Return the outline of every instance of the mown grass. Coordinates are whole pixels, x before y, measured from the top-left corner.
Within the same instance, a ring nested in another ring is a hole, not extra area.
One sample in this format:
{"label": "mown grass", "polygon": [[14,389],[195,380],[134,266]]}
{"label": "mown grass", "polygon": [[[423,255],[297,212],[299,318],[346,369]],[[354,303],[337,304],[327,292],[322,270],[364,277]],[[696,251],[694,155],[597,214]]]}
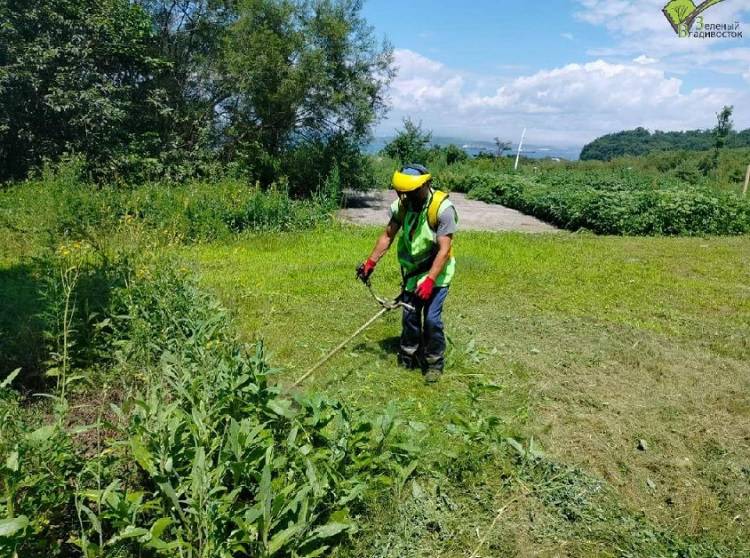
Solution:
{"label": "mown grass", "polygon": [[[425,425],[425,445],[445,474],[424,481],[399,503],[383,502],[352,555],[397,556],[467,556],[492,526],[478,555],[740,555],[748,549],[750,467],[750,238],[626,238],[583,235],[530,236],[517,234],[461,233],[456,241],[459,270],[444,310],[450,340],[448,373],[438,386],[425,386],[419,375],[396,368],[394,352],[400,327],[398,314],[390,313],[319,371],[306,387],[376,410],[390,404],[411,421]],[[271,361],[282,367],[281,381],[290,382],[378,310],[364,288],[353,279],[355,264],[368,253],[378,229],[340,226],[303,233],[254,235],[231,242],[183,248],[185,260],[193,260],[203,283],[219,293],[248,339],[263,338],[271,351]],[[476,413],[499,416],[504,433],[540,441],[545,459],[468,455],[456,450],[451,425],[457,417],[474,417]],[[381,293],[395,294],[399,284],[394,255],[389,255],[375,272],[374,284]],[[638,450],[638,440],[646,440],[646,451]]]}

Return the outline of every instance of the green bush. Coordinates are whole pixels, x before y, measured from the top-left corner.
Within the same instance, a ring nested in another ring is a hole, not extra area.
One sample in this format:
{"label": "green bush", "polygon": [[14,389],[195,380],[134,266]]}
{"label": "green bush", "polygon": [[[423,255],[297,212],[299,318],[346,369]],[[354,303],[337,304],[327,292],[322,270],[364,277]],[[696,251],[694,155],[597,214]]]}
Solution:
{"label": "green bush", "polygon": [[467,161],[469,158],[468,154],[460,147],[454,144],[449,144],[445,149],[446,164],[451,165]]}
{"label": "green bush", "polygon": [[656,151],[640,156],[619,157],[607,162],[591,160],[561,163],[535,162],[535,166],[539,167],[542,173],[549,171],[556,172],[568,171],[579,172],[596,172],[600,174],[630,172],[658,181],[673,180],[679,183],[738,193],[741,191],[747,167],[750,162],[750,148],[722,148],[717,154],[714,150],[692,151],[688,150]]}
{"label": "green bush", "polygon": [[[313,197],[326,189],[326,183],[330,181],[331,176],[335,174],[339,183],[339,189],[365,190],[372,187],[375,180],[375,173],[370,157],[361,153],[358,145],[338,135],[325,142],[303,143],[288,151],[281,160],[277,170],[261,183],[284,182],[277,177],[286,177],[290,194],[296,198]],[[335,195],[332,200],[339,201]]]}
{"label": "green bush", "polygon": [[290,199],[284,184],[264,190],[257,185],[249,186],[238,181],[227,180],[217,183],[191,183],[185,186],[165,188],[159,185],[149,185],[132,190],[126,198],[123,218],[129,216],[143,222],[150,229],[167,234],[170,238],[189,241],[205,241],[248,230],[257,231],[281,231],[308,228],[325,219],[332,206],[324,201],[299,201]]}
{"label": "green bush", "polygon": [[472,171],[466,172],[464,168],[460,168],[456,171],[451,168],[443,171],[438,174],[434,181],[436,187],[441,190],[454,192],[467,193],[475,189],[485,188],[496,181],[496,176],[490,173]]}

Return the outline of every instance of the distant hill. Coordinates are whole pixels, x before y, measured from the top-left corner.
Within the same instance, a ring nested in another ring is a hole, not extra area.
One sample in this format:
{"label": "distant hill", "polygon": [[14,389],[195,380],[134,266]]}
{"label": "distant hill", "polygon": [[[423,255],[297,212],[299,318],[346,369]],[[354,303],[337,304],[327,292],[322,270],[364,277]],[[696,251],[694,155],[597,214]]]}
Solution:
{"label": "distant hill", "polygon": [[[695,151],[711,149],[714,145],[714,138],[712,130],[695,130],[671,132],[664,132],[660,131],[650,132],[644,128],[640,127],[633,130],[623,131],[602,136],[585,145],[580,155],[580,160],[602,160],[607,161],[619,156],[641,156],[655,151],[676,150],[688,150]],[[732,132],[727,139],[727,147],[750,147],[750,128],[740,132]]]}

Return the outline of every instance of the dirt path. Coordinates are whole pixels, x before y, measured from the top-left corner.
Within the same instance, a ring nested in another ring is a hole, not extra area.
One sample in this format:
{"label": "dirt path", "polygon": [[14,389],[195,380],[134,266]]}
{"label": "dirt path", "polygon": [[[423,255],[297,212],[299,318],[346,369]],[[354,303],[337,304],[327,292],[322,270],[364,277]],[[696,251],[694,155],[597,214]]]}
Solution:
{"label": "dirt path", "polygon": [[[466,230],[504,231],[515,231],[535,233],[546,232],[559,232],[559,229],[536,218],[506,207],[467,199],[465,195],[460,193],[451,193],[450,198],[454,204],[459,215],[459,228]],[[346,192],[346,208],[339,211],[338,216],[343,220],[362,225],[385,225],[388,218],[388,209],[395,196],[394,191]]]}

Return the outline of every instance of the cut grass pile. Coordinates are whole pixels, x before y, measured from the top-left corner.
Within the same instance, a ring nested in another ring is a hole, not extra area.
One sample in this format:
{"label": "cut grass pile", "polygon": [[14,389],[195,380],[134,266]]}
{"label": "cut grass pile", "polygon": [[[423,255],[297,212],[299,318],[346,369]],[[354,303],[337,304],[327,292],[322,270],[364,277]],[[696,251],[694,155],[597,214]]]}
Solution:
{"label": "cut grass pile", "polygon": [[[380,409],[387,405],[424,429],[424,447],[445,469],[433,478],[419,479],[400,503],[383,502],[351,555],[469,556],[483,539],[479,555],[741,555],[750,548],[750,287],[750,238],[625,238],[578,235],[530,236],[515,234],[461,233],[457,241],[458,273],[445,307],[449,338],[448,373],[437,386],[425,386],[418,374],[402,371],[394,365],[400,316],[390,313],[318,372],[306,386],[365,408]],[[307,233],[259,235],[232,242],[183,248],[185,259],[195,261],[203,283],[218,292],[248,339],[263,338],[285,381],[291,381],[378,310],[364,288],[354,280],[354,266],[368,253],[378,229],[339,227]],[[456,430],[466,439],[486,416],[497,416],[506,434],[537,441],[546,457],[536,460],[523,448],[493,457],[454,451]],[[399,281],[393,254],[376,269],[376,290],[394,295]]]}

